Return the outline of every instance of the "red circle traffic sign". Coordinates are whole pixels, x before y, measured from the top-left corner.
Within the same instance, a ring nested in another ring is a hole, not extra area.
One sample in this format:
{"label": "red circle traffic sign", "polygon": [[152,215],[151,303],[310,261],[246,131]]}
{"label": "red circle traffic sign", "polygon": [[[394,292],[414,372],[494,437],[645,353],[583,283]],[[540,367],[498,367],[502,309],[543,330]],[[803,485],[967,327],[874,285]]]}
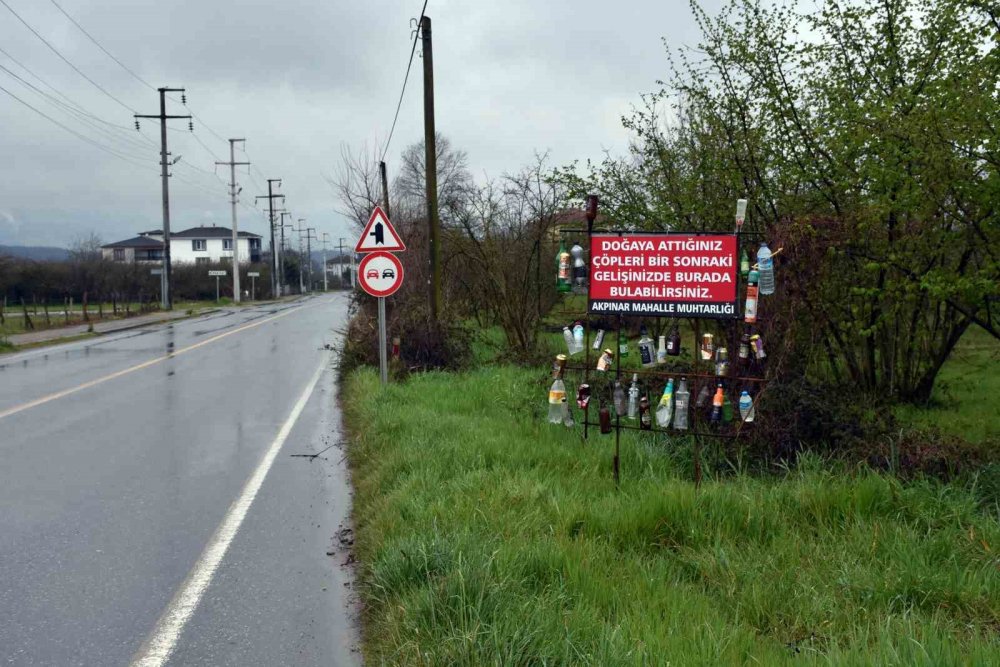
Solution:
{"label": "red circle traffic sign", "polygon": [[404,272],[402,264],[396,256],[388,252],[378,251],[367,254],[361,261],[358,270],[358,276],[361,287],[369,294],[376,297],[386,297],[396,292],[402,284]]}

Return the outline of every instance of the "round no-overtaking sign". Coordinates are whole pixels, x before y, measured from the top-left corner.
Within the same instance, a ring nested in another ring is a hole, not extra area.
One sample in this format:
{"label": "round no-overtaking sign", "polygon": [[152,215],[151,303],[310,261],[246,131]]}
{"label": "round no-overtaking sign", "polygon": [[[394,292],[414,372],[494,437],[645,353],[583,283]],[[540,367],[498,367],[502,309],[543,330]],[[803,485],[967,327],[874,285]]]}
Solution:
{"label": "round no-overtaking sign", "polygon": [[361,287],[369,294],[376,297],[386,297],[396,292],[401,286],[403,279],[403,266],[397,257],[391,253],[379,251],[367,254],[360,262],[358,270],[358,276]]}

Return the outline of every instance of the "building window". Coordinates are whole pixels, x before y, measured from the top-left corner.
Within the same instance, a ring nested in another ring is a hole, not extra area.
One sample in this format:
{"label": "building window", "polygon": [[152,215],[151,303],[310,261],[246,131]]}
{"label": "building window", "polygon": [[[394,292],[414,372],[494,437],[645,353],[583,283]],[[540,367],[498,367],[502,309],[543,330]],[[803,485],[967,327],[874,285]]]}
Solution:
{"label": "building window", "polygon": [[228,239],[223,239],[223,250],[226,251],[231,251],[233,246],[232,245],[232,239],[230,238],[226,238]]}
{"label": "building window", "polygon": [[196,257],[195,261],[197,265],[209,264],[210,262],[210,258],[206,257]]}
{"label": "building window", "polygon": [[192,242],[192,251],[207,251],[207,241],[203,239],[193,239]]}
{"label": "building window", "polygon": [[261,239],[256,238],[249,239],[250,248],[255,250],[259,250],[261,246]]}
{"label": "building window", "polygon": [[113,249],[113,257],[114,261],[125,261],[125,250],[122,248]]}

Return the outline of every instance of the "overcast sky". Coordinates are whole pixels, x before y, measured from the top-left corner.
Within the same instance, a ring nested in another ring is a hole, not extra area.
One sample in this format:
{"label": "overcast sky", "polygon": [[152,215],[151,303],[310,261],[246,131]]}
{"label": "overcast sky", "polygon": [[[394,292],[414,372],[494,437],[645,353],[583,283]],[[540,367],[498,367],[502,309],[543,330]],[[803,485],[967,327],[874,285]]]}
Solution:
{"label": "overcast sky", "polygon": [[[266,178],[282,178],[288,209],[332,237],[356,235],[335,211],[336,203],[324,176],[334,170],[341,146],[382,145],[388,133],[410,51],[410,18],[419,15],[421,0],[239,2],[218,0],[54,0],[112,54],[151,85],[185,86],[197,137],[219,158],[228,159],[228,144],[212,134],[247,138],[246,155],[255,164],[254,178],[240,174],[241,200],[251,206]],[[698,34],[686,1],[509,0],[505,2],[429,0],[427,13],[433,20],[437,129],[468,154],[473,173],[501,174],[531,161],[534,151],[550,151],[553,164],[601,157],[603,149],[623,153],[628,139],[619,119],[667,73],[663,41],[675,46],[696,44]],[[128,162],[87,143],[0,92],[0,243],[66,246],[92,231],[109,243],[161,225],[158,121],[142,121],[144,137],[91,120],[89,125],[0,69],[0,86],[83,135],[130,157]],[[132,113],[158,113],[158,96],[105,55],[48,0],[3,0],[82,72],[125,105],[111,99],[67,65],[0,3],[1,65],[68,104],[13,62],[10,56],[75,103],[104,122],[132,128]],[[169,150],[182,158],[170,182],[172,230],[205,224],[231,224],[225,185],[213,175],[215,158],[188,133],[186,121],[172,121]],[[391,175],[403,147],[422,138],[422,81],[419,48],[387,162]],[[239,208],[240,228],[264,234],[267,221],[259,211]],[[180,103],[168,103],[168,113],[189,113]],[[228,167],[218,169],[219,178],[228,181]]]}

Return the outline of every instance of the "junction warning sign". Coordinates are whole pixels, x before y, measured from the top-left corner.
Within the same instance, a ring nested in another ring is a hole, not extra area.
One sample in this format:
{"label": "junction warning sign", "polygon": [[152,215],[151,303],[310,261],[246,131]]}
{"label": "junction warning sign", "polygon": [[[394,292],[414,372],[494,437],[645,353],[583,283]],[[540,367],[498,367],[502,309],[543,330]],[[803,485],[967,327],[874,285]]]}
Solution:
{"label": "junction warning sign", "polygon": [[594,314],[662,317],[693,317],[726,319],[738,317],[737,298],[737,238],[735,234],[704,235],[633,233],[593,233],[591,240],[591,270],[589,292],[589,312]]}

